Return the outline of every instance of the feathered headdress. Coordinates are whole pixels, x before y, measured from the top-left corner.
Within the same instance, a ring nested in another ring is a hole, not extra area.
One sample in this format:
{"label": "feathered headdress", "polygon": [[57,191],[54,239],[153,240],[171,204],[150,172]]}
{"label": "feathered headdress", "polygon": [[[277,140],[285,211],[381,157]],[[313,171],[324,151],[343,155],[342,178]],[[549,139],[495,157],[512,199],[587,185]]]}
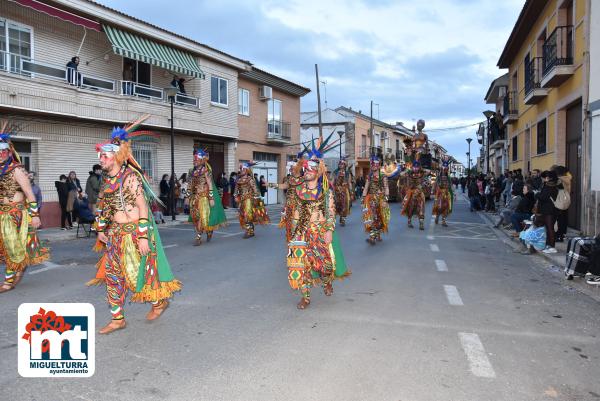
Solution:
{"label": "feathered headdress", "polygon": [[310,149],[305,146],[305,151],[306,157],[303,161],[303,168],[310,170],[317,170],[319,176],[325,175],[327,169],[323,159],[325,153],[340,145],[335,141],[331,142],[334,132],[332,132],[328,137],[324,139],[321,136],[317,139],[312,139]]}
{"label": "feathered headdress", "polygon": [[151,116],[149,115],[145,115],[123,127],[114,127],[111,133],[111,140],[105,143],[97,144],[95,149],[99,152],[115,152],[115,161],[120,165],[128,163],[141,171],[141,167],[133,156],[131,149],[130,141],[132,138],[144,136],[158,137],[157,135],[149,131],[137,131],[141,124]]}
{"label": "feathered headdress", "polygon": [[12,125],[7,121],[0,121],[0,150],[8,149],[12,153],[12,157],[17,163],[21,163],[20,157],[18,153],[15,149],[11,140],[11,137],[15,135],[17,131],[16,126]]}
{"label": "feathered headdress", "polygon": [[194,158],[197,159],[203,159],[208,160],[209,158],[209,154],[205,149],[197,148],[199,149],[194,149]]}
{"label": "feathered headdress", "polygon": [[370,156],[370,162],[371,166],[375,165],[376,164],[381,164],[381,160],[378,155],[374,154]]}
{"label": "feathered headdress", "polygon": [[244,170],[249,170],[247,171],[251,172],[251,168],[256,165],[257,165],[257,163],[253,161],[247,161],[245,162],[241,162],[239,166],[240,172]]}

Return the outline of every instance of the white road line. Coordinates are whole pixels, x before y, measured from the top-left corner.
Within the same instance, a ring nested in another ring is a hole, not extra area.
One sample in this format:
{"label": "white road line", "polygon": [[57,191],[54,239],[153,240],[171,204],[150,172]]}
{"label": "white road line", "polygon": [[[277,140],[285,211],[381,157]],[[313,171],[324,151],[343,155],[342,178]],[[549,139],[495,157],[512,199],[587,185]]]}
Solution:
{"label": "white road line", "polygon": [[469,363],[471,372],[477,377],[490,378],[495,378],[496,376],[495,372],[488,358],[482,343],[481,342],[478,335],[474,333],[461,333],[459,335],[460,341]]}
{"label": "white road line", "polygon": [[429,244],[430,248],[431,251],[434,252],[439,252],[440,250],[437,244]]}
{"label": "white road line", "polygon": [[179,245],[177,244],[171,244],[169,245],[164,245],[163,247],[164,249],[176,247]]}
{"label": "white road line", "polygon": [[42,263],[45,267],[31,271],[29,274],[36,274],[53,269],[57,268],[58,267],[62,267],[61,265],[48,261]]}
{"label": "white road line", "polygon": [[436,259],[435,262],[437,269],[437,271],[442,272],[447,272],[448,270],[448,268],[446,262],[443,260]]}
{"label": "white road line", "polygon": [[436,238],[432,235],[427,235],[427,239],[429,240],[433,240]]}
{"label": "white road line", "polygon": [[453,306],[463,306],[464,304],[456,287],[452,285],[444,285],[444,290],[446,294],[449,304]]}

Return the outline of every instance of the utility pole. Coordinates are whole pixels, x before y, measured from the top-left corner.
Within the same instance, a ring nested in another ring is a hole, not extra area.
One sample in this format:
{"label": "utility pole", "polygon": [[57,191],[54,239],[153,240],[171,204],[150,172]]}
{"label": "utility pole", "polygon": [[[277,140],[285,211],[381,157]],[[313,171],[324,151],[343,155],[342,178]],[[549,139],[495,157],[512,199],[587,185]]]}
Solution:
{"label": "utility pole", "polygon": [[373,117],[373,100],[371,100],[370,105],[370,142],[371,146],[370,153],[371,157],[375,152],[374,141],[374,136]]}
{"label": "utility pole", "polygon": [[321,112],[320,91],[320,87],[319,89],[320,84],[319,77],[318,66],[316,63],[315,65],[316,81],[317,93],[317,97],[318,119],[319,137],[322,141],[323,137],[322,124]]}

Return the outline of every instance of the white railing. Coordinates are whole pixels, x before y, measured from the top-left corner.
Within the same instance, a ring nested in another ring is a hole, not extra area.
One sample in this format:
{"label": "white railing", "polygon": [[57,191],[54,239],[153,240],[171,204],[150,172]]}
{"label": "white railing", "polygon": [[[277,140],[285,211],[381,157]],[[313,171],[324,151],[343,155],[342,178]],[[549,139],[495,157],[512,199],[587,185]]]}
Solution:
{"label": "white railing", "polygon": [[[85,90],[113,93],[117,93],[124,96],[133,96],[154,101],[169,102],[165,95],[162,88],[155,87],[130,81],[108,79],[91,75],[77,70],[49,63],[35,61],[28,57],[15,54],[4,51],[0,51],[0,71],[2,71],[29,77],[37,77],[61,81]],[[199,97],[190,96],[186,94],[178,93],[175,98],[175,104],[188,107],[200,108]]]}

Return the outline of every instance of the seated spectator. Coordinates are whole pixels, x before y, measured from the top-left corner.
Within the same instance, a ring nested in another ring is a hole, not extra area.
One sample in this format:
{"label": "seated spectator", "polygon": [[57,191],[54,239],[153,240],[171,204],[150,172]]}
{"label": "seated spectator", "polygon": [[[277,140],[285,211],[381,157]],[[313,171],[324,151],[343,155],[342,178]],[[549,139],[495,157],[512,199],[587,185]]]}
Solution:
{"label": "seated spectator", "polygon": [[94,215],[90,208],[86,197],[81,199],[75,199],[73,206],[73,213],[75,217],[79,223],[84,223],[88,224],[94,222]]}
{"label": "seated spectator", "polygon": [[163,208],[157,203],[159,202],[154,201],[151,205],[151,210],[154,216],[154,220],[155,220],[158,225],[160,223],[159,222],[164,224],[165,222],[163,212]]}
{"label": "seated spectator", "polygon": [[546,247],[546,232],[545,221],[541,215],[536,215],[530,227],[525,230],[521,232],[519,236],[524,246],[521,252],[523,254],[532,254],[536,252],[543,251]]}
{"label": "seated spectator", "polygon": [[507,200],[506,205],[498,211],[500,216],[498,221],[495,226],[497,228],[503,225],[511,225],[511,219],[513,213],[514,213],[522,199],[522,194],[513,191],[511,194],[511,198]]}
{"label": "seated spectator", "polygon": [[514,236],[518,236],[518,235],[523,229],[522,222],[530,218],[532,214],[533,208],[535,204],[535,200],[534,195],[529,186],[526,184],[523,188],[523,194],[516,208],[511,216],[511,222],[515,231],[516,232]]}

